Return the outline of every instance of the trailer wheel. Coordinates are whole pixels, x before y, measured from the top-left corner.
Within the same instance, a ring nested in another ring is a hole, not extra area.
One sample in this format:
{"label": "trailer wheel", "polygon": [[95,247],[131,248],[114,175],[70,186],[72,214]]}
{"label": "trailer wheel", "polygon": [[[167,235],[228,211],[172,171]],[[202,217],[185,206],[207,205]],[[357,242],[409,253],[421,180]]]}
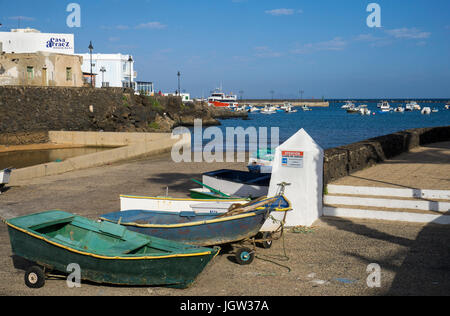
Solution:
{"label": "trailer wheel", "polygon": [[254,251],[248,248],[244,248],[241,248],[236,252],[235,257],[237,261],[240,265],[247,265],[251,264],[254,259]]}
{"label": "trailer wheel", "polygon": [[261,247],[267,249],[271,248],[272,244],[273,244],[272,235],[270,232],[264,232],[262,235],[262,239],[265,240],[261,243],[260,244]]}
{"label": "trailer wheel", "polygon": [[26,271],[24,279],[25,279],[25,283],[29,288],[33,288],[35,289],[43,287],[45,283],[45,276],[44,272],[40,267],[36,266],[32,266]]}

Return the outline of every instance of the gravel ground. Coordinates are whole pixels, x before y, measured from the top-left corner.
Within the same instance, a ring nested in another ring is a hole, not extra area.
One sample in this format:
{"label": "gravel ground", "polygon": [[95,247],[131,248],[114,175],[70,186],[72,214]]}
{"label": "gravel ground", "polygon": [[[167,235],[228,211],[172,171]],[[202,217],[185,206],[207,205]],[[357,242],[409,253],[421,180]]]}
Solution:
{"label": "gravel ground", "polygon": [[[284,240],[276,241],[271,249],[258,249],[257,258],[251,265],[241,266],[233,262],[233,249],[226,249],[207,267],[190,288],[183,290],[155,287],[128,287],[106,286],[83,282],[81,288],[68,288],[64,279],[48,279],[44,288],[33,290],[26,288],[23,279],[23,271],[15,269],[12,263],[12,255],[6,226],[0,223],[0,295],[103,295],[172,296],[281,296],[318,295],[450,295],[450,229],[444,226],[411,224],[407,223],[321,218],[312,228],[286,232]],[[19,187],[13,187],[0,195],[0,216],[13,217],[51,209],[59,209],[95,219],[100,214],[119,210],[119,194],[148,195],[164,195],[168,185],[170,196],[184,197],[189,188],[198,187],[190,179],[195,177],[199,180],[201,173],[222,168],[245,169],[245,163],[172,163],[169,155],[153,157],[32,180]],[[369,275],[366,270],[369,263],[377,263],[381,268],[381,287],[369,288],[366,281]],[[287,260],[280,260],[286,250]]]}

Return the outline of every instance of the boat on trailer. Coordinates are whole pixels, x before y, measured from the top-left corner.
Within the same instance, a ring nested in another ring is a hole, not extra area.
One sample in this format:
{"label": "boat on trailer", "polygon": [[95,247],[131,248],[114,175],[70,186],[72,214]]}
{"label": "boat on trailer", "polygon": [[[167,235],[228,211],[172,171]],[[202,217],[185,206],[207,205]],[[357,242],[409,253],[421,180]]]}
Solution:
{"label": "boat on trailer", "polygon": [[125,285],[152,285],[185,288],[192,284],[197,276],[218,253],[220,249],[217,247],[213,249],[189,245],[133,232],[120,225],[108,222],[99,222],[65,212],[54,210],[15,218],[7,221],[9,235],[13,254],[27,260],[31,263],[25,274],[25,284],[32,288],[42,287],[45,283],[46,272],[55,272],[65,274],[69,265],[75,262],[79,266],[82,280],[86,280],[98,283]]}
{"label": "boat on trailer", "polygon": [[[135,232],[198,246],[209,246],[243,242],[257,235],[269,216],[271,212],[286,212],[291,210],[291,204],[282,194],[271,198],[264,198],[241,205],[234,205],[224,214],[215,214],[199,215],[194,212],[166,212],[135,210],[111,213],[100,216],[100,220],[120,224]],[[248,264],[253,260],[254,252],[244,247],[236,251],[236,258],[239,264]],[[270,234],[266,234],[265,238],[270,238]],[[262,240],[267,243],[270,240]]]}

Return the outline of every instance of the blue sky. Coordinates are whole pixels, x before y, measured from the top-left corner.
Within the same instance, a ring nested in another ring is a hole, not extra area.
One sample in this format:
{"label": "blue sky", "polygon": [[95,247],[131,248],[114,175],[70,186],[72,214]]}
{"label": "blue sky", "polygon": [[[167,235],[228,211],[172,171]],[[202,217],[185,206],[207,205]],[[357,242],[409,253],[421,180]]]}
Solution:
{"label": "blue sky", "polygon": [[[68,1],[54,0],[30,1],[19,0],[11,1],[0,0],[0,22],[4,31],[18,26],[18,16],[22,27],[34,27],[44,32],[75,33],[75,49],[77,53],[85,53],[91,39],[97,53],[121,53],[134,55],[139,80],[155,82],[156,90],[173,91],[177,88],[177,70],[182,72],[182,88],[196,96],[207,96],[211,90],[222,85],[225,92],[244,91],[244,97],[262,98],[271,96],[270,90],[277,97],[298,98],[300,89],[304,91],[304,98],[395,98],[450,97],[450,0],[373,0],[369,1],[355,0],[338,1],[334,0],[281,0],[277,1],[251,0],[115,0]],[[81,5],[81,28],[68,28],[66,7],[71,1]],[[367,4],[377,1],[381,8],[381,28],[367,27]]]}

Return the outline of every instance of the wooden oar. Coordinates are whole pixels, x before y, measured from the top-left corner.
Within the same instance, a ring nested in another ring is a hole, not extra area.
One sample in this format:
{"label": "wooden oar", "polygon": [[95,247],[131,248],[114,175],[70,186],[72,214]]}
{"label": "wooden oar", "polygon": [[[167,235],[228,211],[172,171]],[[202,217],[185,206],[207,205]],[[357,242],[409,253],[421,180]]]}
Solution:
{"label": "wooden oar", "polygon": [[191,180],[200,185],[207,188],[208,189],[213,192],[223,196],[226,197],[231,197],[231,196],[224,193],[209,186],[202,183],[201,182],[194,179],[191,179]]}
{"label": "wooden oar", "polygon": [[276,197],[269,198],[257,203],[254,202],[246,204],[246,206],[242,207],[234,208],[230,207],[230,211],[227,212],[217,217],[218,218],[236,215],[254,210],[258,208],[271,203],[275,201],[280,197],[278,196],[274,196]]}

